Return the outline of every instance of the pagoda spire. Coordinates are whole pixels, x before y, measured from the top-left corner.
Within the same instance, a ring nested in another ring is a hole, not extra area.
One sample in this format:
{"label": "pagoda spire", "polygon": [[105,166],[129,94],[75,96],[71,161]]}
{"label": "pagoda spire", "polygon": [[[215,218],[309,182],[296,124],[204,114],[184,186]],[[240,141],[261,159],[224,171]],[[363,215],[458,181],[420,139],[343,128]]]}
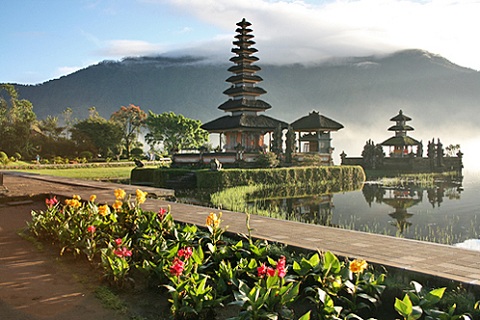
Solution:
{"label": "pagoda spire", "polygon": [[272,107],[269,104],[261,100],[257,99],[260,95],[265,94],[265,90],[256,85],[264,79],[254,73],[261,70],[261,68],[253,64],[260,59],[252,55],[258,51],[252,47],[255,43],[252,39],[255,37],[251,34],[252,30],[250,29],[251,23],[247,21],[244,17],[243,20],[237,23],[238,28],[236,30],[237,34],[233,42],[234,46],[231,51],[236,55],[229,60],[235,64],[227,70],[234,74],[225,81],[231,83],[231,87],[222,92],[230,97],[228,101],[217,107],[226,112],[232,112],[233,115],[242,114],[257,114],[257,112],[264,111]]}
{"label": "pagoda spire", "polygon": [[407,135],[407,131],[412,131],[415,129],[409,125],[407,125],[407,121],[413,120],[411,118],[405,115],[404,115],[402,110],[400,110],[398,115],[397,115],[389,120],[392,121],[396,122],[396,124],[387,129],[390,131],[395,131],[396,136],[405,136]]}

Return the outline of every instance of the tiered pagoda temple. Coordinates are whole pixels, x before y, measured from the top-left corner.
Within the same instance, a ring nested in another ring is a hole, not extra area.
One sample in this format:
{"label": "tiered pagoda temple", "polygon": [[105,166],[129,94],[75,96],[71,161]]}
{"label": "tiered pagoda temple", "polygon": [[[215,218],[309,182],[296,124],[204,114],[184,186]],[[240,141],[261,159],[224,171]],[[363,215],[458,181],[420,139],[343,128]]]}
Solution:
{"label": "tiered pagoda temple", "polygon": [[394,121],[396,124],[392,126],[387,130],[391,131],[395,131],[395,135],[381,143],[381,145],[389,147],[389,155],[392,157],[405,157],[410,155],[408,154],[415,154],[420,153],[421,145],[422,143],[407,135],[407,131],[412,131],[415,129],[407,124],[407,121],[413,120],[411,118],[403,114],[402,110],[400,110],[398,115],[390,119],[390,121]]}
{"label": "tiered pagoda temple", "polygon": [[[428,145],[427,157],[423,157],[423,144],[410,136],[407,133],[415,129],[406,123],[412,120],[400,110],[398,114],[389,120],[396,123],[387,130],[396,132],[396,134],[379,144],[375,145],[372,140],[368,140],[361,157],[348,157],[343,151],[341,155],[342,165],[360,165],[367,169],[374,169],[396,172],[442,172],[451,171],[461,174],[463,166],[462,158],[463,154],[459,151],[456,156],[445,156],[443,146],[438,139],[436,144],[433,139]],[[384,147],[388,147],[388,153],[384,153]]]}
{"label": "tiered pagoda temple", "polygon": [[[251,55],[258,51],[251,46],[255,44],[250,28],[251,24],[244,19],[235,25],[237,25],[234,47],[231,51],[237,55],[229,59],[235,64],[227,70],[234,74],[225,81],[231,83],[231,87],[222,92],[230,97],[227,101],[219,106],[219,109],[230,113],[230,115],[226,115],[204,124],[202,128],[206,130],[210,133],[216,133],[220,134],[220,149],[226,152],[236,152],[241,151],[246,153],[251,152],[265,151],[266,148],[264,139],[266,134],[273,133],[279,126],[283,129],[287,128],[288,124],[284,122],[258,113],[263,112],[271,108],[271,104],[257,98],[266,93],[266,91],[256,85],[264,79],[254,73],[261,70],[258,66],[253,64],[260,59]],[[222,145],[223,139],[225,143]]]}

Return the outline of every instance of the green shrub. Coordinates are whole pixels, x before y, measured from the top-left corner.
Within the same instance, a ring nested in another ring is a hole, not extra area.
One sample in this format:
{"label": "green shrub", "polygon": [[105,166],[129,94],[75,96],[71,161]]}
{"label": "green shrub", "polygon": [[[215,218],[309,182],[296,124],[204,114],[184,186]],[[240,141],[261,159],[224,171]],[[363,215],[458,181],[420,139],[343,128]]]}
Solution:
{"label": "green shrub", "polygon": [[89,151],[83,151],[79,153],[79,158],[83,158],[87,160],[87,161],[91,161],[89,160],[93,159],[93,153]]}
{"label": "green shrub", "polygon": [[10,161],[9,157],[8,156],[5,152],[1,151],[0,152],[0,164],[5,165],[7,165]]}
{"label": "green shrub", "polygon": [[202,170],[196,171],[197,181],[197,188],[205,188],[222,189],[231,187],[255,184],[272,185],[301,185],[325,183],[327,181],[331,183],[341,183],[345,188],[349,185],[354,185],[365,181],[365,174],[363,170],[360,166],[315,166],[311,167],[272,168],[266,169],[227,169],[218,171]]}
{"label": "green shrub", "polygon": [[144,154],[144,152],[142,148],[140,148],[136,147],[138,148],[133,148],[130,152],[131,157],[136,158],[141,158]]}
{"label": "green shrub", "polygon": [[256,162],[257,166],[261,168],[272,168],[277,167],[280,161],[278,159],[276,154],[272,152],[266,152],[268,153],[263,153],[258,156]]}

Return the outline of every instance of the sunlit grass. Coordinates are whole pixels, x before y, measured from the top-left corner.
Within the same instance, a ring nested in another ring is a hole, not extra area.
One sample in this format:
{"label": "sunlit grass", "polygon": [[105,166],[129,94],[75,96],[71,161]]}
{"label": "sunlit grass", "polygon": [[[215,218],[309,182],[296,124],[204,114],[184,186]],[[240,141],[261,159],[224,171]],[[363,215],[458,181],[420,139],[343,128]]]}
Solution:
{"label": "sunlit grass", "polygon": [[78,179],[97,180],[125,180],[130,178],[130,174],[133,168],[132,166],[126,166],[124,167],[97,167],[75,168],[67,168],[55,169],[51,168],[45,169],[18,169],[14,171],[22,172],[63,177]]}

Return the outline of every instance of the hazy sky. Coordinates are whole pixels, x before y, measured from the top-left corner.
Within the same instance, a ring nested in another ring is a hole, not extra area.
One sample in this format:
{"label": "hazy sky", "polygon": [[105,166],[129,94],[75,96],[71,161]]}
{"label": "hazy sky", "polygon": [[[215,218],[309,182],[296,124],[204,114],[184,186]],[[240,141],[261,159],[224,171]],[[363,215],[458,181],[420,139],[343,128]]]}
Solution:
{"label": "hazy sky", "polygon": [[355,56],[386,53],[400,49],[418,48],[442,55],[455,63],[478,70],[480,69],[480,47],[478,40],[480,1],[466,0],[308,0],[301,1],[287,0],[70,0],[16,0],[1,2],[0,7],[0,44],[0,82],[39,83],[65,75],[103,60],[118,60],[126,56],[153,55],[172,52],[183,53],[202,53],[228,60],[237,22],[244,18],[251,22],[261,63],[313,62],[332,57]]}

